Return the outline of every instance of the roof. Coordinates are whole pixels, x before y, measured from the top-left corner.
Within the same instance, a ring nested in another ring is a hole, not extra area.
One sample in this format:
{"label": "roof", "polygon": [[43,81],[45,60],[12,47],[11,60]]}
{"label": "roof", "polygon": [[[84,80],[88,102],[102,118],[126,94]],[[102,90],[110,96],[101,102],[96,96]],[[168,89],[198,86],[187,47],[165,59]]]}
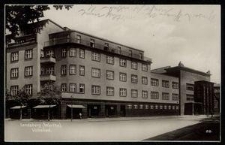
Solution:
{"label": "roof", "polygon": [[55,22],[50,19],[43,19],[45,20],[41,20],[37,22],[28,24],[28,27],[32,25],[32,26],[36,27],[39,26],[43,26],[50,21],[52,23],[56,25],[64,30],[64,28]]}
{"label": "roof", "polygon": [[[53,34],[52,35],[61,33],[66,32],[77,32],[85,35],[99,39],[105,41],[116,44],[120,46],[127,47],[131,49],[143,52],[145,51],[141,50],[128,46],[115,42],[111,41],[107,39],[92,35],[88,34],[84,32],[79,31],[77,30],[69,29],[70,30],[60,32],[52,33],[49,35]],[[67,27],[65,28],[68,29]]]}
{"label": "roof", "polygon": [[161,74],[162,73],[166,73],[166,69],[171,67],[169,66],[165,66],[167,67],[163,67],[151,70],[152,73],[157,73]]}
{"label": "roof", "polygon": [[182,66],[175,66],[177,67],[172,67],[164,69],[167,71],[167,72],[171,70],[173,71],[177,71],[182,70],[190,72],[195,73],[202,75],[209,76],[212,74],[208,73],[207,73],[200,71],[190,68]]}
{"label": "roof", "polygon": [[22,109],[26,107],[27,106],[16,106],[9,108],[12,109],[21,109],[22,107]]}
{"label": "roof", "polygon": [[68,107],[73,108],[86,108],[82,105],[67,105]]}
{"label": "roof", "polygon": [[57,105],[38,105],[32,108],[38,109],[41,108],[52,108],[56,106]]}

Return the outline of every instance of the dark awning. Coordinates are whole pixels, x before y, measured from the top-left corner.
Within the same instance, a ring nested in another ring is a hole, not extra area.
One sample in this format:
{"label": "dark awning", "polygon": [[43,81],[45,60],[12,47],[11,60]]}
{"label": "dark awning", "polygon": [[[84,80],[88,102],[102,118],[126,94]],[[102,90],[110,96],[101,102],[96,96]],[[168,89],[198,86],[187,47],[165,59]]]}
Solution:
{"label": "dark awning", "polygon": [[56,106],[57,105],[38,105],[32,108],[38,109],[43,108],[52,108]]}
{"label": "dark awning", "polygon": [[73,108],[86,108],[82,105],[67,105],[68,107]]}
{"label": "dark awning", "polygon": [[16,106],[9,108],[12,109],[21,109],[22,107],[22,109],[26,107],[27,106]]}

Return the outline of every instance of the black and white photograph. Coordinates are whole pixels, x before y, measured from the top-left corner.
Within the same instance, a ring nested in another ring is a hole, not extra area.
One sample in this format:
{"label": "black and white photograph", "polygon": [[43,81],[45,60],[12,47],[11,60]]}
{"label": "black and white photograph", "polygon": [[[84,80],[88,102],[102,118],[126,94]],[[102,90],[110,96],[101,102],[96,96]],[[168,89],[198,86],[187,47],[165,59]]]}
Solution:
{"label": "black and white photograph", "polygon": [[166,142],[221,142],[221,136],[221,5],[176,5],[128,4],[4,4],[4,19],[4,58],[5,62],[4,75],[4,142]]}

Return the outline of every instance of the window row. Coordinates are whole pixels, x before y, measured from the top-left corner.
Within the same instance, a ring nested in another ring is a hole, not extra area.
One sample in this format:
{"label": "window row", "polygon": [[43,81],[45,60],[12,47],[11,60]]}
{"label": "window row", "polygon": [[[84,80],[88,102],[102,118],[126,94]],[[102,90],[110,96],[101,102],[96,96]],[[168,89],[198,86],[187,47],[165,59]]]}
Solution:
{"label": "window row", "polygon": [[[85,85],[83,84],[79,84],[78,88],[77,87],[76,83],[70,83],[69,86],[69,90],[67,91],[67,85],[68,84],[65,83],[61,84],[61,90],[62,92],[66,92],[80,93],[84,93],[85,91]],[[96,85],[92,85],[91,87],[91,91],[93,95],[100,95],[101,93],[101,86]],[[115,93],[114,87],[106,87],[106,95],[109,96],[114,96],[114,91]],[[127,89],[125,88],[119,88],[119,96],[122,97],[126,97],[127,95]],[[131,89],[131,97],[133,98],[137,98],[138,96],[138,90],[134,89]],[[156,92],[152,91],[151,94],[151,99],[159,99],[159,92]],[[162,100],[169,100],[169,93],[162,93]],[[144,90],[142,90],[142,98],[148,98],[148,91]],[[178,94],[172,94],[172,100],[178,100]],[[76,90],[78,89],[78,91]]]}
{"label": "window row", "polygon": [[[27,77],[33,76],[33,66],[28,66],[24,68],[24,76]],[[18,78],[19,76],[19,68],[12,68],[10,71],[10,78]]]}
{"label": "window row", "polygon": [[179,106],[175,105],[177,106],[173,105],[157,105],[159,104],[152,105],[154,104],[150,105],[145,105],[141,104],[139,105],[127,105],[127,108],[130,109],[162,109],[175,110],[175,109],[178,110],[179,108]]}
{"label": "window row", "polygon": [[[17,95],[19,90],[19,86],[18,85],[14,85],[10,87],[10,93],[12,96],[16,96]],[[33,85],[32,84],[28,84],[24,86],[24,89],[25,93],[29,94],[27,95],[32,95],[33,91]]]}
{"label": "window row", "polygon": [[[33,49],[27,49],[29,50],[25,50],[24,55],[24,59],[27,60],[34,58],[33,57]],[[14,62],[19,61],[19,52],[18,51],[16,52],[12,52],[11,55],[11,62]]]}
{"label": "window row", "polygon": [[[151,78],[151,85],[154,86],[159,86],[159,80],[154,78]],[[167,88],[169,88],[170,87],[169,82],[168,80],[162,80],[162,87]],[[179,86],[178,82],[172,82],[172,88],[174,89],[178,89],[179,87]]]}
{"label": "window row", "polygon": [[[96,52],[92,52],[92,61],[96,61],[99,62],[101,61],[101,54]],[[114,65],[114,57],[112,56],[106,56],[106,62],[107,64],[111,64]],[[76,57],[76,48],[69,48],[69,56],[72,57]],[[127,61],[128,60],[120,58],[122,59],[119,60],[119,65],[122,67],[126,67],[127,65]],[[83,49],[79,49],[79,54],[80,58],[85,58],[85,50]],[[67,48],[63,48],[61,53],[61,55],[63,58],[67,57]],[[131,68],[137,70],[138,68],[138,63],[136,62],[131,62]],[[48,50],[47,52],[46,50],[46,56],[50,56],[48,55],[54,56],[54,52],[52,50]],[[142,64],[142,71],[146,71],[147,73],[148,69],[148,65],[146,64]]]}

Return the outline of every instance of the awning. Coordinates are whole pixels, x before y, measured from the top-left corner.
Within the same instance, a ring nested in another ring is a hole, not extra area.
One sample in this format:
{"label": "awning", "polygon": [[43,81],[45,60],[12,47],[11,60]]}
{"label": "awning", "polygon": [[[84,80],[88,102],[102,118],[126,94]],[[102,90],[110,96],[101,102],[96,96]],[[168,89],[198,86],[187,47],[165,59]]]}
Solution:
{"label": "awning", "polygon": [[11,109],[19,109],[27,107],[25,106],[15,106],[13,107],[9,108]]}
{"label": "awning", "polygon": [[32,108],[38,109],[41,108],[52,108],[56,106],[57,105],[38,105]]}
{"label": "awning", "polygon": [[82,105],[67,105],[68,107],[73,108],[86,108]]}

